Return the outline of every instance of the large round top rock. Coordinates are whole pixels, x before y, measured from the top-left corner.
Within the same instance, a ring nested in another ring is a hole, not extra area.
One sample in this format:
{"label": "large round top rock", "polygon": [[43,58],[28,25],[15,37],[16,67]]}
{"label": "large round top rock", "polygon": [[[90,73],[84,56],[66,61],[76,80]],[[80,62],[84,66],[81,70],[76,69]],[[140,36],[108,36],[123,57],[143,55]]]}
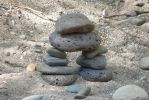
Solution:
{"label": "large round top rock", "polygon": [[101,41],[101,40],[100,36],[96,33],[92,32],[93,33],[87,33],[75,34],[63,35],[56,33],[58,32],[55,32],[51,33],[50,37],[49,37],[51,45],[56,48],[63,51],[68,52],[80,51],[87,50],[91,50],[96,48],[100,45]]}
{"label": "large round top rock", "polygon": [[112,100],[148,100],[149,99],[148,95],[146,91],[140,87],[135,85],[128,85],[121,87],[114,92],[116,93],[114,93],[112,98],[114,99]]}
{"label": "large round top rock", "polygon": [[56,21],[56,31],[61,34],[66,34],[77,33],[90,32],[94,29],[94,25],[93,24],[85,15],[77,13],[70,13],[72,14],[68,14],[61,17]]}

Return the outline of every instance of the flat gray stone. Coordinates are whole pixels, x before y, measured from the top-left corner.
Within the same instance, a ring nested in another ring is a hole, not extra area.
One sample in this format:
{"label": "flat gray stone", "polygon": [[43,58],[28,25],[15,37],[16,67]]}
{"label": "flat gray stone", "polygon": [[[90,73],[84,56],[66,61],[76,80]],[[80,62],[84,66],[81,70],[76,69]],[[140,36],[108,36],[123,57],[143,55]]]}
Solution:
{"label": "flat gray stone", "polygon": [[80,69],[79,67],[74,67],[66,66],[62,66],[50,67],[47,65],[43,63],[39,63],[41,64],[37,64],[36,70],[44,74],[55,75],[67,75],[74,74],[78,74],[78,73]]}
{"label": "flat gray stone", "polygon": [[114,93],[112,98],[114,99],[112,100],[148,100],[149,98],[149,97],[146,91],[140,87],[135,85],[125,85],[127,86],[123,86],[116,90],[115,93]]}
{"label": "flat gray stone", "polygon": [[129,17],[129,18],[118,22],[118,24],[130,23],[130,24],[134,25],[139,26],[145,23],[145,19],[141,18],[133,17]]}
{"label": "flat gray stone", "polygon": [[76,74],[72,74],[74,75],[42,75],[43,80],[44,80],[50,84],[51,85],[53,85],[56,86],[54,85],[59,86],[67,86],[73,84],[77,79],[78,75]]}
{"label": "flat gray stone", "polygon": [[61,17],[56,21],[56,31],[61,34],[68,34],[75,33],[90,32],[94,29],[94,25],[93,24],[85,15],[77,13],[70,13],[72,14],[68,14]]}
{"label": "flat gray stone", "polygon": [[93,58],[98,55],[103,54],[108,52],[108,49],[105,47],[101,45],[99,47],[93,50],[87,51],[83,51],[82,54],[83,55],[88,58]]}
{"label": "flat gray stone", "polygon": [[67,59],[63,59],[55,57],[54,57],[47,55],[48,56],[44,56],[43,59],[43,60],[47,65],[52,66],[67,66],[68,62],[68,60]]}
{"label": "flat gray stone", "polygon": [[38,95],[34,95],[27,97],[21,100],[49,100],[50,98],[46,96]]}
{"label": "flat gray stone", "polygon": [[139,62],[139,66],[140,68],[145,70],[149,70],[149,57],[143,57],[145,58],[141,58],[141,60]]}
{"label": "flat gray stone", "polygon": [[111,80],[112,78],[112,72],[109,72],[111,71],[104,69],[106,70],[98,70],[92,69],[82,68],[80,71],[80,76],[82,76],[82,78],[88,81],[95,82],[107,82]]}
{"label": "flat gray stone", "polygon": [[100,45],[101,41],[101,39],[98,33],[87,33],[75,34],[65,35],[61,35],[56,32],[55,32],[51,34],[49,38],[50,40],[51,45],[56,48],[63,51],[69,52],[88,50],[92,50],[96,48]]}
{"label": "flat gray stone", "polygon": [[83,67],[95,69],[100,69],[98,70],[105,69],[107,62],[106,61],[106,57],[102,55],[97,56],[91,59],[85,57],[85,56],[82,55],[78,57],[76,61],[76,63]]}
{"label": "flat gray stone", "polygon": [[67,56],[65,52],[52,47],[53,48],[49,48],[47,52],[49,55],[54,57],[61,58],[66,58],[66,56]]}

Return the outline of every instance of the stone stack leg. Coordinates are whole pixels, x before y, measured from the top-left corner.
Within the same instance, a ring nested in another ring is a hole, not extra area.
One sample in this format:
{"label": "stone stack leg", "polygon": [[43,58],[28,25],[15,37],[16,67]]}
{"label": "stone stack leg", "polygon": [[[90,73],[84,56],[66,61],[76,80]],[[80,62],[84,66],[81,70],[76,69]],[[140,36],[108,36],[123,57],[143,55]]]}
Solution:
{"label": "stone stack leg", "polygon": [[80,75],[81,75],[83,79],[94,82],[106,82],[112,79],[112,73],[108,70],[106,70],[106,66],[107,62],[106,63],[106,58],[103,54],[107,52],[108,51],[107,48],[103,47],[105,46],[99,45],[101,46],[97,46],[99,47],[93,50],[83,51],[82,50],[82,55],[78,57],[76,62],[81,66],[82,66],[80,71]]}
{"label": "stone stack leg", "polygon": [[49,48],[48,52],[47,50],[48,55],[44,56],[43,59],[44,63],[43,63],[37,66],[39,67],[36,69],[42,73],[42,76],[43,80],[47,81],[50,85],[64,86],[72,84],[76,81],[77,77],[77,74],[79,69],[74,67],[67,66],[68,62],[67,58],[66,57],[66,53],[55,48]]}

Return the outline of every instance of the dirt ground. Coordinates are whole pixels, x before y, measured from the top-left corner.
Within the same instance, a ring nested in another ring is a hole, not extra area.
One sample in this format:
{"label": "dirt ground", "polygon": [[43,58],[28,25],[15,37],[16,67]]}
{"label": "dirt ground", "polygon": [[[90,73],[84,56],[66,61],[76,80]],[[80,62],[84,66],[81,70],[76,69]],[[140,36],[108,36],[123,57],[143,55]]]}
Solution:
{"label": "dirt ground", "polygon": [[[126,18],[125,15],[106,18],[102,18],[102,13],[105,8],[108,14],[108,15],[121,14],[125,12],[133,11],[133,8],[124,8],[124,2],[120,2],[120,0],[0,0],[0,100],[20,100],[25,97],[32,95],[46,95],[50,96],[51,100],[73,100],[73,97],[75,94],[64,92],[67,86],[59,87],[50,85],[42,80],[39,72],[26,72],[26,66],[31,63],[37,63],[41,62],[42,56],[46,54],[46,51],[50,46],[48,38],[49,34],[55,30],[55,27],[54,27],[56,19],[61,15],[73,12],[80,12],[86,15],[96,26],[95,31],[99,32],[99,34],[102,38],[102,45],[106,46],[109,50],[106,55],[108,64],[107,69],[112,71],[113,75],[113,79],[108,82],[89,82],[79,78],[75,84],[83,84],[91,87],[92,91],[91,95],[84,100],[111,100],[112,95],[116,89],[122,86],[129,84],[135,84],[142,87],[149,93],[149,70],[141,70],[139,67],[138,62],[142,57],[149,56],[149,33],[146,32],[138,26],[133,25],[129,24],[123,24],[117,25],[115,23]],[[73,66],[79,66],[75,63],[75,59],[79,56],[80,52],[74,52],[69,54],[68,52],[69,64]],[[149,13],[145,13],[137,16],[138,17],[143,17],[149,18]],[[41,53],[36,53],[36,45],[41,46]],[[145,11],[149,10],[149,3],[147,3],[143,10]]]}

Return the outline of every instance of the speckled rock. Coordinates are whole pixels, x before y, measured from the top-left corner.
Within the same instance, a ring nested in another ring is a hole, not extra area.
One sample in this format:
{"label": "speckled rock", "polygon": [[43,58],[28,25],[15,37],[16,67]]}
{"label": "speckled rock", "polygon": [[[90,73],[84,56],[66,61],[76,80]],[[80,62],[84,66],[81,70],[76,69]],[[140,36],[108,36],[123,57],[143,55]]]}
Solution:
{"label": "speckled rock", "polygon": [[85,57],[89,58],[93,58],[98,55],[103,54],[108,52],[108,49],[105,47],[101,45],[99,47],[93,50],[87,51],[83,51],[82,53]]}
{"label": "speckled rock", "polygon": [[142,25],[141,26],[144,31],[149,32],[149,22],[148,22],[146,23],[145,23]]}
{"label": "speckled rock", "polygon": [[52,47],[53,48],[49,48],[47,52],[49,55],[54,57],[61,58],[66,58],[66,56],[67,56],[65,52],[62,51]]}
{"label": "speckled rock", "polygon": [[82,68],[80,71],[80,77],[81,75],[83,79],[94,82],[106,82],[111,80],[112,78],[112,72],[109,72],[111,71],[104,69],[106,70],[96,70],[92,69]]}
{"label": "speckled rock", "polygon": [[56,21],[56,31],[61,34],[68,34],[75,33],[86,32],[90,32],[94,29],[94,25],[93,24],[85,15],[77,13],[70,13],[72,14],[68,14],[61,17]]}
{"label": "speckled rock", "polygon": [[121,87],[114,92],[116,93],[114,93],[112,98],[114,99],[112,100],[137,100],[139,99],[137,98],[142,98],[138,100],[147,100],[149,99],[149,97],[146,91],[140,87],[135,85],[127,85],[122,87]]}
{"label": "speckled rock", "polygon": [[139,66],[140,68],[145,70],[149,70],[149,57],[143,57],[145,58],[141,58],[139,62]]}
{"label": "speckled rock", "polygon": [[38,71],[44,74],[55,75],[63,75],[76,74],[79,72],[80,68],[78,67],[63,66],[50,67],[47,65],[43,63],[41,63],[37,65],[37,71]]}
{"label": "speckled rock", "polygon": [[54,57],[47,55],[48,56],[44,56],[43,59],[43,60],[47,65],[52,66],[67,66],[68,62],[68,60],[67,59],[63,59]]}
{"label": "speckled rock", "polygon": [[85,56],[82,55],[78,57],[76,61],[77,63],[78,64],[83,67],[95,69],[101,69],[99,70],[104,69],[105,69],[106,63],[107,65],[106,58],[106,57],[102,55],[97,56],[91,59],[85,57]]}
{"label": "speckled rock", "polygon": [[99,33],[89,33],[75,34],[65,35],[61,35],[56,32],[55,32],[51,34],[50,37],[50,42],[52,46],[60,50],[68,52],[80,51],[80,50],[84,51],[82,50],[88,50],[97,48],[98,44],[99,46],[101,42],[101,39],[99,35],[97,34]]}
{"label": "speckled rock", "polygon": [[74,74],[75,75],[42,75],[43,80],[44,80],[50,84],[51,85],[64,86],[70,85],[74,83],[77,79],[78,75]]}
{"label": "speckled rock", "polygon": [[21,100],[47,100],[51,99],[47,96],[37,95],[34,95],[27,97]]}

